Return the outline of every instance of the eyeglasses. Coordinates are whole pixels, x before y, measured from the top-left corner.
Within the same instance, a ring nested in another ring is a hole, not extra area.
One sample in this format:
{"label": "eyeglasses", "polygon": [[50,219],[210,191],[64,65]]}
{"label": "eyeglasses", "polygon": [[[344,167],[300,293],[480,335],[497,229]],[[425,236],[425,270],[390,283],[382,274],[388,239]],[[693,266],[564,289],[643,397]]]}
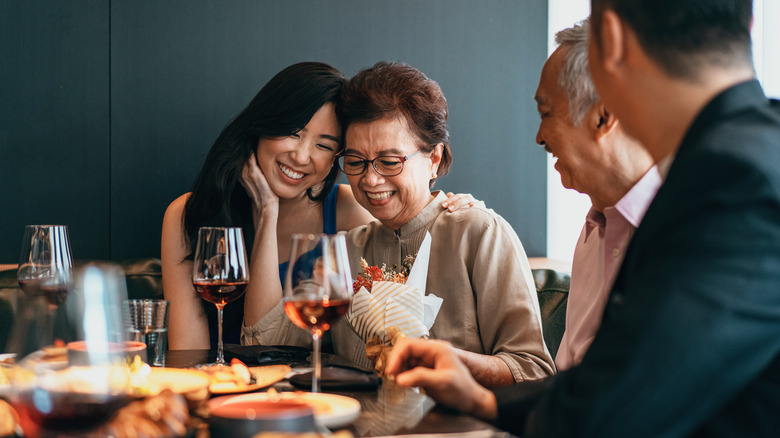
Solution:
{"label": "eyeglasses", "polygon": [[376,172],[382,176],[395,176],[401,173],[404,167],[404,163],[422,150],[419,150],[408,156],[381,156],[371,160],[367,160],[355,155],[345,155],[338,157],[338,165],[343,172],[348,175],[359,175],[366,171],[369,162]]}

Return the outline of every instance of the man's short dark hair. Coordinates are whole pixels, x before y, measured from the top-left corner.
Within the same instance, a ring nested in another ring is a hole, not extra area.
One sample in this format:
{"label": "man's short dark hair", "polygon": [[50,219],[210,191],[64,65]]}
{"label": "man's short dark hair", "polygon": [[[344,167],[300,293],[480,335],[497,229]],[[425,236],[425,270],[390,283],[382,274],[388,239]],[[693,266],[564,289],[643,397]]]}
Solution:
{"label": "man's short dark hair", "polygon": [[595,36],[600,32],[602,15],[605,10],[611,9],[632,28],[645,52],[669,74],[675,77],[695,80],[702,66],[714,66],[752,65],[750,28],[752,21],[752,0],[592,0],[592,13],[591,24]]}

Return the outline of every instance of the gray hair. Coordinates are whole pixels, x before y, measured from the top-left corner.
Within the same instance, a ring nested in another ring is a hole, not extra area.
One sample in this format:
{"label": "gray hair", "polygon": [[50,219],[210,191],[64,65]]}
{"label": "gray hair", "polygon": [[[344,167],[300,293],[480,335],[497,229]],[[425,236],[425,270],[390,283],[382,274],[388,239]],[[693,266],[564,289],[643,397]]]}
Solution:
{"label": "gray hair", "polygon": [[564,64],[558,79],[558,83],[565,92],[568,100],[570,119],[575,126],[580,124],[590,108],[600,100],[599,96],[592,81],[588,63],[588,42],[590,30],[589,19],[585,19],[571,27],[558,32],[555,36],[556,43],[561,47],[567,47],[568,50],[565,55]]}

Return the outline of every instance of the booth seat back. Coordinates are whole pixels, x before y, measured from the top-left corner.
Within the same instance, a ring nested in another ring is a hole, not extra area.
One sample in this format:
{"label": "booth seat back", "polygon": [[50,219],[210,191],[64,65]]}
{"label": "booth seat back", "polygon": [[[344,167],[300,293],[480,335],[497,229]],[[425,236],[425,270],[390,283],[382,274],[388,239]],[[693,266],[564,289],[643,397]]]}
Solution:
{"label": "booth seat back", "polygon": [[161,266],[160,260],[156,258],[139,258],[118,262],[124,271],[127,287],[128,299],[163,299],[163,288]]}
{"label": "booth seat back", "polygon": [[549,269],[534,269],[532,272],[536,287],[541,314],[544,340],[552,357],[555,358],[565,329],[566,309],[570,284],[570,273]]}
{"label": "booth seat back", "polygon": [[[116,262],[124,271],[129,299],[142,299],[146,298],[157,299],[163,299],[161,264],[160,260],[156,258],[138,258]],[[15,313],[18,309],[23,292],[19,288],[16,269],[0,270],[0,352],[4,352],[7,339],[13,324]],[[76,261],[76,267],[87,263],[87,261]]]}
{"label": "booth seat back", "polygon": [[[571,274],[550,269],[533,269],[532,273],[537,291],[542,321],[544,338],[551,355],[555,358],[565,327],[566,308]],[[160,260],[156,258],[138,258],[118,262],[124,271],[129,299],[142,299],[146,298],[163,299],[162,277]],[[5,344],[13,322],[15,311],[18,309],[21,291],[18,286],[15,269],[0,271],[0,352],[5,351]]]}

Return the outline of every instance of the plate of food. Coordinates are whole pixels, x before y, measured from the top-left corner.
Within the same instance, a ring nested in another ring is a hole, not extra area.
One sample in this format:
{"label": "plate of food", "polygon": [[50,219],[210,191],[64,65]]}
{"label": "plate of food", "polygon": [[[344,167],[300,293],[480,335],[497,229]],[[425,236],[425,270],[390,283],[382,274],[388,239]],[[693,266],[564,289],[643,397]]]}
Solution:
{"label": "plate of food", "polygon": [[11,367],[14,366],[10,363],[0,362],[0,398],[10,395],[12,387],[11,382]]}
{"label": "plate of food", "polygon": [[243,403],[255,401],[280,401],[304,403],[312,407],[316,422],[323,426],[332,429],[344,427],[352,423],[359,417],[361,410],[360,402],[353,398],[336,394],[324,393],[297,392],[277,392],[273,388],[266,392],[238,395],[232,397],[224,403]]}
{"label": "plate of food", "polygon": [[149,367],[149,373],[144,378],[143,382],[146,386],[148,394],[144,395],[156,395],[165,389],[168,389],[175,393],[188,395],[192,394],[196,395],[202,391],[207,398],[206,391],[210,383],[210,378],[204,371],[185,369]]}
{"label": "plate of food", "polygon": [[15,363],[16,355],[15,353],[3,353],[5,354],[0,354],[0,364],[11,364]]}
{"label": "plate of food", "polygon": [[35,368],[58,370],[64,369],[68,366],[67,351],[67,347],[53,346],[48,346],[31,353],[16,362],[24,366],[31,366]]}
{"label": "plate of food", "polygon": [[242,362],[234,358],[230,365],[220,366],[211,366],[203,369],[210,377],[209,391],[215,395],[222,395],[249,392],[261,389],[283,380],[291,371],[291,367],[287,365],[272,365],[253,367],[248,367]]}

